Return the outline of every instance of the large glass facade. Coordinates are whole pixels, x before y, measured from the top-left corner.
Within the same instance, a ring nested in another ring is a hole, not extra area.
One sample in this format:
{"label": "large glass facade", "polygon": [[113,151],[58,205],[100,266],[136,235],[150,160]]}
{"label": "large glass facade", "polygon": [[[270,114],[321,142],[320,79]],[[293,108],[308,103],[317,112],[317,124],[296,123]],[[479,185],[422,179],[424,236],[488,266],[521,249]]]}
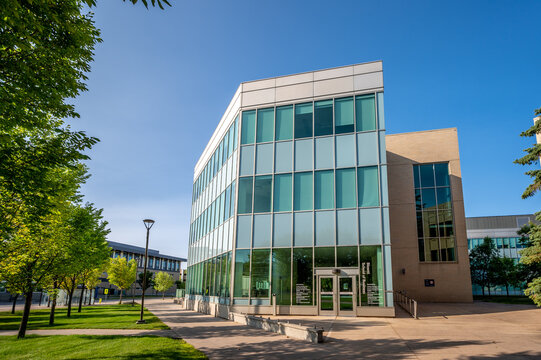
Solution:
{"label": "large glass facade", "polygon": [[[380,94],[371,93],[241,111],[207,166],[195,180],[191,234],[188,290],[190,294],[216,297],[225,302],[243,305],[271,305],[275,293],[277,305],[312,306],[317,304],[317,270],[356,269],[357,306],[392,306],[392,301],[386,300],[385,292],[391,292],[392,284],[387,284],[384,276],[385,262],[384,249],[389,247],[388,232],[388,210],[385,157],[379,153],[386,148],[382,115],[378,108]],[[435,198],[446,196],[444,178],[433,185]],[[434,212],[450,211],[450,204],[437,203]],[[450,240],[453,232],[442,225],[441,228]]]}
{"label": "large glass facade", "polygon": [[436,163],[430,164],[413,165],[413,170],[415,191],[416,215],[419,250],[419,260],[422,262],[437,262],[456,261],[456,247],[454,233],[453,211],[450,187],[449,171],[449,167],[448,163]]}

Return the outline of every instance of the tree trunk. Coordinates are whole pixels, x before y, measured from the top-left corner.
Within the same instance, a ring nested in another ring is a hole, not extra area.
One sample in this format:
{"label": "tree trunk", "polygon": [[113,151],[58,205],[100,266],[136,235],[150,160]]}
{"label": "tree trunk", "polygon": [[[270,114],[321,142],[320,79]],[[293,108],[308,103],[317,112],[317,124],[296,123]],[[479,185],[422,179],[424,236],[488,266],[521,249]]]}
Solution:
{"label": "tree trunk", "polygon": [[134,296],[135,286],[132,286],[132,292],[131,290],[132,294],[132,305],[133,307],[135,303],[134,299]]}
{"label": "tree trunk", "polygon": [[29,316],[32,300],[33,291],[31,290],[25,293],[25,303],[23,313],[17,337],[19,339],[24,338],[26,332]]}
{"label": "tree trunk", "polygon": [[123,293],[122,295],[123,292],[121,288],[120,291],[120,295],[119,304],[122,304],[122,297]]}
{"label": "tree trunk", "polygon": [[49,321],[49,325],[53,325],[54,323],[55,311],[56,307],[57,295],[57,287],[58,285],[56,279],[53,284],[53,291],[54,295],[51,307]]}
{"label": "tree trunk", "polygon": [[16,307],[16,302],[18,298],[19,294],[17,293],[14,298],[12,307],[11,314],[14,314]]}
{"label": "tree trunk", "polygon": [[92,296],[92,292],[93,288],[89,288],[88,291],[89,295],[89,299],[88,303],[89,307],[91,304]]}
{"label": "tree trunk", "polygon": [[509,287],[507,283],[506,285],[506,289],[507,297],[509,297]]}
{"label": "tree trunk", "polygon": [[162,300],[164,300],[165,296],[165,292],[162,292]]}
{"label": "tree trunk", "polygon": [[488,294],[490,298],[491,294],[490,284],[488,284],[487,288],[488,286]]}
{"label": "tree trunk", "polygon": [[70,317],[71,315],[71,307],[72,303],[73,295],[75,289],[75,285],[72,285],[72,286],[69,292],[68,302],[67,317]]}
{"label": "tree trunk", "polygon": [[81,295],[79,300],[78,311],[76,312],[80,313],[82,308],[83,299],[85,290],[85,288],[84,283],[82,286]]}

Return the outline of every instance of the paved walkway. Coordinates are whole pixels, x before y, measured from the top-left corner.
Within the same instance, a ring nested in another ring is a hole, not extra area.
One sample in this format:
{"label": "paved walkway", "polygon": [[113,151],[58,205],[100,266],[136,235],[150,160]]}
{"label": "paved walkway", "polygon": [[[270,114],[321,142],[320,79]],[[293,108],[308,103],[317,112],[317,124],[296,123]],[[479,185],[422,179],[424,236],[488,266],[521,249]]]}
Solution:
{"label": "paved walkway", "polygon": [[177,335],[208,355],[210,359],[316,359],[329,358],[354,359],[541,359],[541,310],[532,306],[485,303],[461,304],[420,304],[421,319],[416,321],[400,310],[396,318],[296,317],[276,317],[294,322],[325,327],[326,342],[322,344],[313,344],[237,324],[233,322],[181,309],[169,301],[153,300],[145,301],[149,309],[173,330]]}

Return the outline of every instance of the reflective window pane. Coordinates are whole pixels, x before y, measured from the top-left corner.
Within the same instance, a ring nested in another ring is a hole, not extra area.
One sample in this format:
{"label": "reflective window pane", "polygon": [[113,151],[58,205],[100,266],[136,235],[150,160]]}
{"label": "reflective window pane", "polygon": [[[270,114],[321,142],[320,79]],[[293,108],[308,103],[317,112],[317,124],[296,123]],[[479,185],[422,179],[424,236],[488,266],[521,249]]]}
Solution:
{"label": "reflective window pane", "polygon": [[279,305],[290,305],[291,301],[290,299],[291,291],[291,281],[290,277],[291,273],[291,249],[289,248],[272,249],[272,293],[276,295],[276,303]]}
{"label": "reflective window pane", "polygon": [[365,245],[378,245],[382,243],[381,213],[379,208],[372,208],[368,209],[359,209],[360,233],[360,244]]}
{"label": "reflective window pane", "polygon": [[235,267],[234,290],[234,297],[249,297],[250,267],[250,250],[237,250],[235,254]]}
{"label": "reflective window pane", "polygon": [[256,174],[267,174],[273,172],[273,143],[269,144],[265,144],[257,145],[256,162]]}
{"label": "reflective window pane", "polygon": [[448,163],[437,163],[439,164],[434,164],[435,175],[436,179],[436,186],[448,186],[450,185],[449,180],[449,174],[448,167],[449,169]]}
{"label": "reflective window pane", "polygon": [[257,129],[256,140],[258,143],[262,142],[266,142],[273,141],[274,137],[274,108],[269,108],[267,109],[258,109],[257,114]]}
{"label": "reflective window pane", "polygon": [[337,245],[355,245],[359,243],[357,228],[357,210],[342,210],[337,212]]}
{"label": "reflective window pane", "polygon": [[313,246],[313,212],[302,212],[300,213],[294,213],[294,246]]}
{"label": "reflective window pane", "polygon": [[295,141],[295,171],[304,171],[313,169],[313,139],[309,139],[307,140],[299,140]]}
{"label": "reflective window pane", "polygon": [[358,193],[359,207],[379,206],[379,199],[378,178],[377,167],[363,167],[357,169],[358,179]]}
{"label": "reflective window pane", "polygon": [[421,190],[422,198],[422,205],[424,210],[435,210],[436,204],[435,189],[433,188],[425,188]]}
{"label": "reflective window pane", "polygon": [[315,101],[314,108],[314,130],[315,136],[331,135],[333,132],[333,100]]}
{"label": "reflective window pane", "polygon": [[344,135],[335,137],[336,145],[336,167],[342,167],[355,166],[355,135]]}
{"label": "reflective window pane", "polygon": [[255,249],[252,251],[251,292],[251,298],[268,298],[270,294],[270,249]]}
{"label": "reflective window pane", "polygon": [[313,137],[312,120],[312,111],[313,106],[312,103],[307,103],[303,104],[295,104],[295,138]]}
{"label": "reflective window pane", "polygon": [[306,172],[304,173],[295,173],[294,178],[294,211],[303,210],[313,210],[313,177],[311,172]]}
{"label": "reflective window pane", "polygon": [[361,281],[360,292],[361,306],[384,306],[382,273],[383,272],[381,248],[380,246],[360,246],[360,265]]}
{"label": "reflective window pane", "polygon": [[241,176],[246,175],[253,175],[254,171],[254,146],[243,146],[241,149],[240,170],[240,174]]}
{"label": "reflective window pane", "polygon": [[335,101],[335,133],[337,134],[354,132],[353,100],[352,96],[347,98],[337,99]]}
{"label": "reflective window pane", "polygon": [[328,245],[335,245],[335,215],[334,211],[319,211],[315,213],[315,246]]}
{"label": "reflective window pane", "polygon": [[421,187],[434,187],[434,179],[433,164],[426,164],[424,165],[420,165],[421,185]]}
{"label": "reflective window pane", "polygon": [[266,175],[264,176],[259,176],[255,177],[254,192],[254,213],[267,212],[271,212],[272,192],[272,175]]}
{"label": "reflective window pane", "polygon": [[293,248],[293,283],[296,287],[293,291],[293,305],[313,305],[313,263],[312,248]]}
{"label": "reflective window pane", "polygon": [[378,165],[378,141],[377,132],[369,132],[365,133],[357,134],[357,164],[360,166]]}
{"label": "reflective window pane", "polygon": [[337,247],[337,267],[358,267],[358,246],[347,246],[345,247]]}
{"label": "reflective window pane", "polygon": [[357,131],[367,131],[376,129],[375,108],[375,101],[374,94],[367,95],[357,96],[355,100],[355,107],[356,119]]}
{"label": "reflective window pane", "polygon": [[252,200],[253,178],[251,177],[244,178],[240,178],[239,181],[238,202],[238,206],[237,210],[238,214],[251,213],[252,211]]}
{"label": "reflective window pane", "polygon": [[274,216],[273,247],[286,246],[290,247],[292,244],[292,213],[283,213],[281,214],[275,214]]}
{"label": "reflective window pane", "polygon": [[327,170],[325,171],[316,171],[314,184],[315,188],[315,192],[314,196],[315,200],[315,209],[330,209],[334,208],[334,170]]}
{"label": "reflective window pane", "polygon": [[275,156],[275,172],[288,172],[292,171],[293,157],[293,142],[290,141],[286,142],[280,142],[276,143]]}
{"label": "reflective window pane", "polygon": [[336,170],[336,208],[345,208],[356,207],[355,184],[355,169],[352,168],[348,169],[340,169]]}
{"label": "reflective window pane", "polygon": [[236,248],[250,248],[251,243],[252,227],[252,215],[246,216],[239,216],[237,219],[237,241]]}
{"label": "reflective window pane", "polygon": [[314,267],[318,268],[321,267],[335,267],[335,246],[331,247],[314,247]]}
{"label": "reflective window pane", "polygon": [[256,110],[250,111],[244,111],[242,114],[241,140],[241,144],[253,144],[255,139],[255,128]]}
{"label": "reflective window pane", "polygon": [[274,212],[283,211],[291,211],[292,205],[292,174],[282,174],[280,175],[275,175],[274,194]]}
{"label": "reflective window pane", "polygon": [[436,189],[437,195],[437,199],[438,209],[442,210],[447,209],[451,209],[451,194],[450,189],[449,187],[446,187],[442,188],[438,188]]}
{"label": "reflective window pane", "polygon": [[328,169],[334,167],[334,137],[315,138],[315,169]]}
{"label": "reflective window pane", "polygon": [[276,140],[288,140],[293,138],[293,106],[283,106],[276,108]]}
{"label": "reflective window pane", "polygon": [[253,234],[253,248],[270,247],[271,245],[271,214],[266,214],[264,215],[254,215]]}

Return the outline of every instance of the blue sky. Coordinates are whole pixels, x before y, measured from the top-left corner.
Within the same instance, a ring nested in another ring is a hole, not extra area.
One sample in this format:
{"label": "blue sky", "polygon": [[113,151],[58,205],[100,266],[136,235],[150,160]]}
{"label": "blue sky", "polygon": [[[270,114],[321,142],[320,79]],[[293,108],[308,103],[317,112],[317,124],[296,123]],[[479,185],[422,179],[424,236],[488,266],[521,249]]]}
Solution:
{"label": "blue sky", "polygon": [[90,170],[93,176],[84,187],[85,198],[103,209],[112,231],[110,240],[144,246],[145,231],[141,218],[152,217],[157,221],[151,232],[151,246],[164,253],[186,257],[187,251],[193,168],[240,82],[367,61],[383,60],[386,122],[389,134],[449,127],[458,127],[466,216],[478,216],[529,213],[541,210],[541,195],[522,201],[520,195],[529,182],[523,168],[512,163],[533,140],[522,139],[517,135],[532,124],[533,110],[541,106],[541,33],[538,16],[541,11],[540,1],[252,1],[174,1],[174,6],[163,11],[111,0],[101,0],[93,11],[104,42],[98,45],[88,82],[89,91],[75,100],[81,119],[72,121],[73,126],[101,139],[91,152]]}

